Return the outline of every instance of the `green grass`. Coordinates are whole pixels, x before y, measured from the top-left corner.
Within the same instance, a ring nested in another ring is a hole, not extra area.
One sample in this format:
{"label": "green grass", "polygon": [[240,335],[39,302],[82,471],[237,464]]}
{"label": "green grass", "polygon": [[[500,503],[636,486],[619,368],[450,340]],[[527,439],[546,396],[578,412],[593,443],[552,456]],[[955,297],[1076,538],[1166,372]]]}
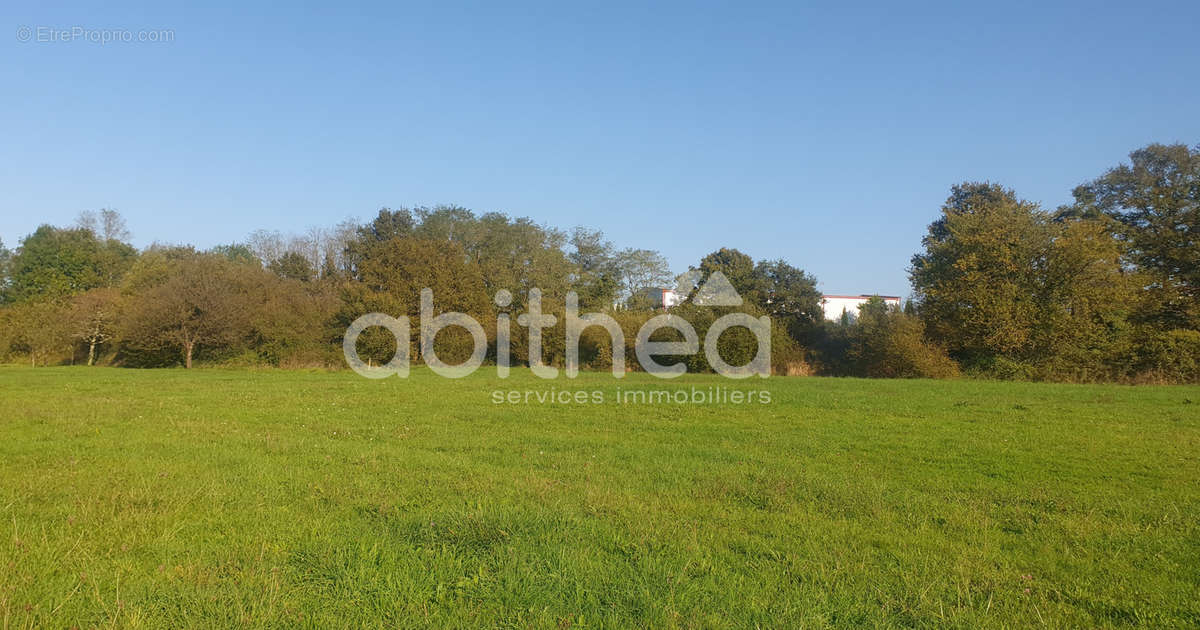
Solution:
{"label": "green grass", "polygon": [[[781,378],[740,381],[693,375],[674,381],[592,374],[545,382],[518,371],[504,382],[485,372],[453,382],[416,368],[411,378],[368,381],[349,373],[0,367],[0,628],[94,626],[145,627],[323,626],[452,627],[1198,627],[1200,619],[1200,388]],[[715,387],[771,390],[772,404],[614,404],[616,387],[621,389]],[[492,390],[604,389],[608,404],[493,404]]]}

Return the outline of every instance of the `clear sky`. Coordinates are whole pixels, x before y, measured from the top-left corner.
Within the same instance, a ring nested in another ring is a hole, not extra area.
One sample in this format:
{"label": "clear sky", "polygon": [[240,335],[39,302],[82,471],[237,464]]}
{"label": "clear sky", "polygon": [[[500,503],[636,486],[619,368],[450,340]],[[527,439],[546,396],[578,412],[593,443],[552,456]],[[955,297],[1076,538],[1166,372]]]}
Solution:
{"label": "clear sky", "polygon": [[[801,3],[581,2],[267,5],[247,10],[240,1],[179,8],[162,4],[8,2],[0,9],[3,148],[0,152],[0,238],[10,247],[41,223],[68,224],[82,210],[113,207],[125,214],[136,242],[190,242],[203,247],[237,241],[258,227],[294,231],[372,215],[382,206],[457,204],[479,211],[501,211],[563,228],[580,224],[602,229],[618,245],[659,249],[679,272],[719,246],[734,246],[757,258],[783,258],[817,275],[825,292],[909,293],[905,267],[954,182],[995,180],[1050,208],[1069,201],[1071,188],[1125,159],[1129,151],[1153,141],[1200,143],[1200,1],[1166,3],[878,3],[804,7]],[[174,30],[170,43],[38,41],[38,28]]]}

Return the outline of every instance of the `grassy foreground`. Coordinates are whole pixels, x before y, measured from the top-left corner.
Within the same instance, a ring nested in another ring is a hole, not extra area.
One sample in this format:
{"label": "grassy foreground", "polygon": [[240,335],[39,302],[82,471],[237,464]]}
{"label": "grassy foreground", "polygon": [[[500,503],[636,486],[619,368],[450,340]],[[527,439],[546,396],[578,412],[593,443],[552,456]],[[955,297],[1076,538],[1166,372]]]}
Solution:
{"label": "grassy foreground", "polygon": [[[79,368],[0,369],[0,628],[94,626],[145,627],[323,626],[540,627],[1200,627],[1200,388],[774,378],[737,382],[697,375],[664,382],[639,374],[617,381],[605,374],[543,382],[519,371],[503,382],[487,371],[453,382],[416,369],[411,378],[369,381],[350,373]],[[771,404],[616,404],[617,389],[769,389]],[[602,391],[604,403],[493,403],[493,390]]]}

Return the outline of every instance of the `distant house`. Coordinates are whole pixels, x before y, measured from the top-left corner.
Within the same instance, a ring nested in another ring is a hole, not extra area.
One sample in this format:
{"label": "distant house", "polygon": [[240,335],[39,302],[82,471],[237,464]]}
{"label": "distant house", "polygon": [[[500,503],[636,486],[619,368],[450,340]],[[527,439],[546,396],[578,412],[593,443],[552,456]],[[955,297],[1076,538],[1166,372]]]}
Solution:
{"label": "distant house", "polygon": [[867,303],[872,297],[879,297],[888,305],[898,309],[901,305],[901,298],[897,296],[855,295],[824,295],[822,299],[822,306],[826,320],[835,321],[840,321],[844,313],[848,315],[851,322],[857,317],[861,305]]}
{"label": "distant house", "polygon": [[642,291],[649,299],[654,308],[663,309],[672,307],[680,303],[683,298],[679,296],[674,289],[657,288],[647,288]]}

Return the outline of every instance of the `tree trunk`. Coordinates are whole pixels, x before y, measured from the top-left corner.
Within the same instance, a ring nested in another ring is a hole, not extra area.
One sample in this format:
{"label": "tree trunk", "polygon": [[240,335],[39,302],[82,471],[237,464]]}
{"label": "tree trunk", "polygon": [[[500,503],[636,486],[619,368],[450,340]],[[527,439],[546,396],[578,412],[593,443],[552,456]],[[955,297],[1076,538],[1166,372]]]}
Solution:
{"label": "tree trunk", "polygon": [[89,352],[87,366],[94,366],[95,355],[95,351],[96,343],[94,340],[89,343]]}
{"label": "tree trunk", "polygon": [[193,342],[185,343],[185,368],[189,370],[192,366],[192,359],[194,344]]}

